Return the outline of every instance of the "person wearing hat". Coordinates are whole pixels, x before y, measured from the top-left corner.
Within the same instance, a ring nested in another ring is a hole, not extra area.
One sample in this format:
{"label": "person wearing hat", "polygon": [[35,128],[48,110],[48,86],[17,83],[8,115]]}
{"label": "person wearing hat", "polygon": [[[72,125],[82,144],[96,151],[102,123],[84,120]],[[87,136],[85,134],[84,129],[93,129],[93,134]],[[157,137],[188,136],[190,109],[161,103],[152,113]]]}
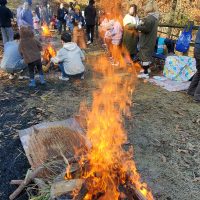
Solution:
{"label": "person wearing hat", "polygon": [[90,0],[89,3],[89,4],[85,9],[84,15],[85,13],[86,27],[87,37],[88,41],[87,44],[93,43],[94,35],[94,31],[96,20],[96,8],[94,6],[95,2],[94,0]]}
{"label": "person wearing hat", "polygon": [[82,15],[80,10],[80,6],[78,5],[76,5],[75,8],[75,12],[72,18],[73,26],[74,24],[73,33],[73,42],[77,43],[78,46],[82,49],[86,49],[85,35],[83,27],[84,27],[85,23],[84,17]]}
{"label": "person wearing hat", "polygon": [[11,21],[13,17],[13,15],[10,9],[6,7],[7,1],[8,0],[0,0],[0,26],[3,40],[3,44],[7,43],[5,42],[13,41],[14,33],[12,27]]}
{"label": "person wearing hat", "polygon": [[85,60],[85,57],[83,53],[76,43],[72,42],[72,39],[70,34],[68,33],[63,33],[61,37],[61,41],[63,45],[63,46],[58,52],[56,56],[57,57],[51,58],[51,62],[60,64],[59,65],[59,67],[61,71],[61,75],[59,78],[60,80],[67,81],[71,78],[77,78],[84,79],[84,75],[85,67],[82,61]]}

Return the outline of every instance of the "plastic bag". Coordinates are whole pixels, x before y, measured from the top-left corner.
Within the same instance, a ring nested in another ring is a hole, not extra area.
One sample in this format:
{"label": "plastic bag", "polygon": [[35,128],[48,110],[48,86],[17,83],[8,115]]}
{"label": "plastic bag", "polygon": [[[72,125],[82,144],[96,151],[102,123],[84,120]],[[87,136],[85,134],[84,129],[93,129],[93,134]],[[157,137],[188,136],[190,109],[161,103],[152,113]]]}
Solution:
{"label": "plastic bag", "polygon": [[193,26],[191,24],[190,27],[186,27],[183,31],[179,38],[178,39],[176,45],[176,50],[180,52],[185,53],[187,52],[190,46],[190,44],[192,37],[192,30]]}

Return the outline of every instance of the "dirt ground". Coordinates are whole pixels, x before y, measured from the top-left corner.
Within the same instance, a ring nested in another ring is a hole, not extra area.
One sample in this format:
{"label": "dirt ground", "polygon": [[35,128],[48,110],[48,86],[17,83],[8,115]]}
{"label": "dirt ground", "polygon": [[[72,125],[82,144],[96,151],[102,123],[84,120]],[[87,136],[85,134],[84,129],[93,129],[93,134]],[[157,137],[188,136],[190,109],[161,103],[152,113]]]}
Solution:
{"label": "dirt ground", "polygon": [[[134,158],[143,181],[147,182],[157,200],[199,200],[200,190],[200,105],[193,102],[192,99],[182,92],[176,92],[170,93],[165,90],[151,84],[138,81],[136,87],[133,97],[133,105],[131,109],[132,117],[125,120],[125,126],[129,139],[130,145],[134,146]],[[95,80],[92,80],[92,68],[87,65],[86,79],[82,81],[61,82],[56,77],[49,77],[46,87],[39,86],[34,90],[30,90],[27,86],[28,82],[15,80],[11,81],[4,77],[0,79],[0,148],[0,182],[0,199],[6,200],[15,187],[9,185],[10,180],[24,178],[26,171],[30,167],[27,160],[20,142],[17,131],[31,126],[40,122],[62,120],[75,115],[78,111],[81,102],[85,99],[88,103],[92,103],[92,91],[96,89]],[[27,196],[24,193],[19,199],[27,200]]]}

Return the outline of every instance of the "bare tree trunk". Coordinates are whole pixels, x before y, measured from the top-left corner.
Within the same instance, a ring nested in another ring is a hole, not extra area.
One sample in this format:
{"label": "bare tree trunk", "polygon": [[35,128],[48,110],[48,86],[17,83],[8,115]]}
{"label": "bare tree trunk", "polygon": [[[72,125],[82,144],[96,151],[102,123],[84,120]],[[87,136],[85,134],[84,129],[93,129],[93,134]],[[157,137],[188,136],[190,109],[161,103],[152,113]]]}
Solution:
{"label": "bare tree trunk", "polygon": [[[171,16],[169,22],[169,24],[174,24],[175,16],[176,9],[178,1],[179,0],[173,0],[172,3]],[[168,37],[170,37],[172,30],[172,28],[169,28],[167,33]]]}

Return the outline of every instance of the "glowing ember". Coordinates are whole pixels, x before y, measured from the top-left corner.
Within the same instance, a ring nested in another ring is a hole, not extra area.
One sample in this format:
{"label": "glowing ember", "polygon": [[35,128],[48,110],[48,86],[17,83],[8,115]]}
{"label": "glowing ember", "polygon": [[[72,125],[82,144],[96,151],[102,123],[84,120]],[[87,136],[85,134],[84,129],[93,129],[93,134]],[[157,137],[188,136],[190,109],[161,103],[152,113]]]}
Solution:
{"label": "glowing ember", "polygon": [[51,37],[52,36],[50,31],[47,25],[45,23],[42,27],[42,36],[47,37]]}

